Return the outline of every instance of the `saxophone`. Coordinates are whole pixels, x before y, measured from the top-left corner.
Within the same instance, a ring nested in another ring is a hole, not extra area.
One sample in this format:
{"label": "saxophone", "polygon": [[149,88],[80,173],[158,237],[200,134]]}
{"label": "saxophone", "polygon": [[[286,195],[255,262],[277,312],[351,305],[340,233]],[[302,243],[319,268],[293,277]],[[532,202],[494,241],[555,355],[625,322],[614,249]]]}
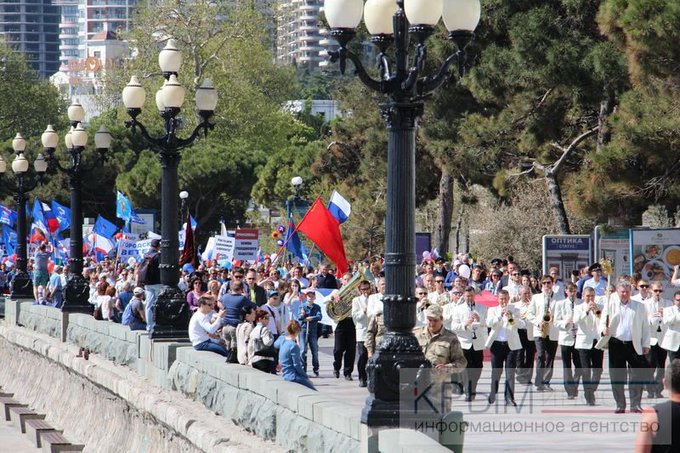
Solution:
{"label": "saxophone", "polygon": [[515,321],[512,312],[508,310],[506,313],[507,322],[509,326],[513,326],[515,323]]}
{"label": "saxophone", "polygon": [[544,312],[543,319],[542,317],[543,322],[541,326],[540,334],[541,338],[548,338],[550,330],[550,324],[552,321],[552,317],[550,313],[550,299],[548,298],[545,303]]}

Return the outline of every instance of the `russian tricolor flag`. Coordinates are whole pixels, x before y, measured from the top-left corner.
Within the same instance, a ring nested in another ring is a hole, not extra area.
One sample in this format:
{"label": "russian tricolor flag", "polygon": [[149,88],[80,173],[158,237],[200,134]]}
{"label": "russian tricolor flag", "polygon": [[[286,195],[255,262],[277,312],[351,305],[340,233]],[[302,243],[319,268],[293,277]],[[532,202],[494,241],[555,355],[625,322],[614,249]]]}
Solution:
{"label": "russian tricolor flag", "polygon": [[54,234],[58,230],[60,225],[58,220],[51,208],[47,203],[41,202],[44,220],[47,227],[50,235]]}
{"label": "russian tricolor flag", "polygon": [[351,206],[349,202],[336,191],[333,191],[329,202],[328,209],[334,218],[336,218],[340,224],[344,223],[348,218],[351,212]]}

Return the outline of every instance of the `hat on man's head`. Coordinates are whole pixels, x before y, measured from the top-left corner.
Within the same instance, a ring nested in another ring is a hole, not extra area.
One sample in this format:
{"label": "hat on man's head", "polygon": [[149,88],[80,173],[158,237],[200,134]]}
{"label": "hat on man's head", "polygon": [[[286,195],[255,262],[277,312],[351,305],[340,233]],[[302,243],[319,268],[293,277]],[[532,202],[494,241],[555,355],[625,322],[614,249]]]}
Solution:
{"label": "hat on man's head", "polygon": [[60,271],[64,268],[63,267],[59,265],[55,265],[54,268],[54,270],[55,272]]}
{"label": "hat on man's head", "polygon": [[425,311],[426,317],[431,318],[436,318],[443,319],[443,311],[440,305],[431,304]]}
{"label": "hat on man's head", "polygon": [[142,295],[146,292],[145,291],[143,288],[139,287],[135,287],[133,291],[133,294],[136,296]]}
{"label": "hat on man's head", "polygon": [[275,290],[271,290],[267,292],[267,298],[271,298],[274,297],[279,296],[279,292]]}
{"label": "hat on man's head", "polygon": [[316,290],[312,288],[307,288],[303,290],[302,291],[303,294],[307,294],[314,293],[312,294],[316,295]]}
{"label": "hat on man's head", "polygon": [[161,244],[159,239],[152,239],[150,243],[151,247],[156,248],[160,247],[160,243]]}
{"label": "hat on man's head", "polygon": [[502,260],[498,258],[495,258],[491,260],[491,264],[494,265],[500,265],[502,264]]}
{"label": "hat on man's head", "polygon": [[602,271],[602,267],[600,263],[593,263],[590,267],[589,265],[588,271],[591,272],[598,270],[598,271]]}
{"label": "hat on man's head", "polygon": [[108,278],[108,273],[104,272],[103,272],[99,274],[99,278],[101,279],[104,278]]}

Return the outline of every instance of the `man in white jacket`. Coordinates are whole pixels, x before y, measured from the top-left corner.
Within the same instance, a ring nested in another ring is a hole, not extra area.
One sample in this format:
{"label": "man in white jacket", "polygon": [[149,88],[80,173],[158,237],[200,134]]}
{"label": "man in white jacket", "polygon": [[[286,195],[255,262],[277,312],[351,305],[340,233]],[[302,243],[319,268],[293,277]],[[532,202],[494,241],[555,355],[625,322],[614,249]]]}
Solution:
{"label": "man in white jacket", "polygon": [[480,304],[475,304],[474,298],[475,288],[469,286],[464,289],[463,297],[464,303],[456,305],[451,305],[453,309],[450,320],[445,316],[445,327],[452,331],[457,335],[468,364],[462,374],[462,380],[467,402],[475,399],[477,385],[481,375],[483,364],[483,352],[487,336],[486,307]]}
{"label": "man in white jacket", "polygon": [[648,375],[649,382],[647,386],[648,398],[661,398],[663,389],[663,378],[665,371],[665,364],[667,356],[667,351],[660,344],[664,336],[666,328],[663,324],[663,312],[664,308],[671,306],[671,302],[663,298],[664,287],[661,282],[655,281],[651,286],[650,296],[642,301],[647,309],[647,313],[650,325],[650,349],[646,357],[650,367]]}
{"label": "man in white jacket", "polygon": [[352,302],[352,318],[355,324],[356,336],[356,345],[357,365],[359,377],[359,387],[367,387],[367,376],[366,367],[368,359],[368,353],[365,346],[365,338],[369,321],[368,306],[368,299],[371,292],[371,283],[365,280],[360,282],[359,287],[360,295],[354,298]]}
{"label": "man in white jacket", "polygon": [[599,324],[599,328],[603,336],[610,335],[609,345],[609,370],[616,407],[615,414],[625,413],[626,407],[626,399],[624,389],[627,378],[627,367],[630,368],[630,377],[629,390],[631,402],[630,411],[641,413],[642,382],[645,378],[645,370],[648,366],[644,355],[649,352],[650,340],[650,331],[646,307],[641,303],[631,300],[631,287],[628,282],[622,281],[616,285],[617,298],[612,297],[606,307]]}
{"label": "man in white jacket", "polygon": [[541,392],[554,390],[550,387],[550,382],[552,378],[555,354],[557,349],[558,331],[554,324],[554,314],[556,301],[555,294],[552,289],[553,283],[552,276],[545,275],[541,278],[542,292],[533,296],[531,304],[526,315],[528,322],[532,323],[537,354],[536,363],[536,372],[535,383],[537,391]]}
{"label": "man in white jacket", "polygon": [[[577,288],[574,283],[570,282],[565,285],[565,290],[566,298],[556,303],[555,312],[555,325],[559,331],[558,345],[560,346],[562,362],[563,362],[563,374],[564,386],[569,399],[573,399],[577,398],[579,381],[581,376],[581,367],[580,358],[575,348],[575,342],[578,328],[574,321],[574,317],[575,309],[581,304],[581,300],[576,298]],[[572,371],[572,363],[574,368]]]}
{"label": "man in white jacket", "polygon": [[680,291],[675,291],[673,299],[673,305],[669,307],[664,308],[663,313],[663,323],[666,330],[663,338],[661,342],[661,346],[668,351],[669,358],[669,362],[671,362],[675,359],[680,357]]}
{"label": "man in white jacket", "polygon": [[598,323],[602,316],[604,304],[596,302],[596,296],[594,288],[589,287],[583,290],[583,295],[584,303],[577,305],[574,310],[574,322],[578,328],[575,343],[575,347],[580,359],[581,372],[586,403],[590,406],[594,406],[596,403],[595,393],[598,388],[603,369],[603,358],[604,354],[603,350],[594,347],[600,337],[598,327]]}
{"label": "man in white jacket", "polygon": [[488,400],[490,404],[495,403],[499,387],[499,383],[504,367],[506,375],[504,395],[506,405],[516,406],[514,395],[515,373],[517,352],[522,348],[518,330],[524,325],[524,321],[520,318],[519,310],[513,305],[509,305],[510,297],[508,291],[500,290],[498,294],[499,305],[488,309],[487,315],[487,323],[491,329],[485,346],[490,348],[492,369],[491,391]]}

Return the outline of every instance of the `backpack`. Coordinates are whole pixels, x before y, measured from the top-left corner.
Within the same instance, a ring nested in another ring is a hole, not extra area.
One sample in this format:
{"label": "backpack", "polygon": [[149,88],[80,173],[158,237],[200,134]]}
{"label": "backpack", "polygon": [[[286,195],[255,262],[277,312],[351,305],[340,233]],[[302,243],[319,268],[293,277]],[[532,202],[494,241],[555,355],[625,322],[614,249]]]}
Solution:
{"label": "backpack", "polygon": [[137,286],[143,286],[148,283],[149,274],[151,265],[153,260],[157,253],[153,254],[149,254],[145,255],[144,260],[138,271],[137,278]]}
{"label": "backpack", "polygon": [[122,325],[130,325],[134,318],[132,310],[132,302],[130,302],[126,307],[122,315],[121,322]]}

